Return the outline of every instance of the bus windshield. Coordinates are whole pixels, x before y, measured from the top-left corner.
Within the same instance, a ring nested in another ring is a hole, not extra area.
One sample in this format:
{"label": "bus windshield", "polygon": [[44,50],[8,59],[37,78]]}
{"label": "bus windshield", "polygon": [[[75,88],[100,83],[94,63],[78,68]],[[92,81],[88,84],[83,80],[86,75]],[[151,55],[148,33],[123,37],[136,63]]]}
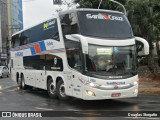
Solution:
{"label": "bus windshield", "polygon": [[133,37],[133,33],[130,25],[128,21],[128,20],[125,15],[116,13],[109,12],[93,11],[79,11],[78,14],[78,18],[79,22],[80,32],[82,35],[95,37],[106,38],[131,38]]}
{"label": "bus windshield", "polygon": [[89,52],[87,56],[86,54],[86,72],[88,72],[96,75],[107,76],[124,76],[128,74],[129,75],[133,73],[135,73],[136,69],[135,49],[135,46],[117,47],[110,47],[106,46],[94,45],[89,44]]}

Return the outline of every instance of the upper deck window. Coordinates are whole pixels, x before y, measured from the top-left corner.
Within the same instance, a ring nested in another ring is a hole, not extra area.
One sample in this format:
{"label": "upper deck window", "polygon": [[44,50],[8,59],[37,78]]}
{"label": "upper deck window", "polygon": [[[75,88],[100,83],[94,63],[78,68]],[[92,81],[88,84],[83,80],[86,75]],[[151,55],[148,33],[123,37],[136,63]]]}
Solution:
{"label": "upper deck window", "polygon": [[61,26],[62,28],[63,35],[76,34],[80,33],[79,32],[79,30],[77,22],[77,17],[76,13],[73,12],[73,13],[66,14],[60,15]]}
{"label": "upper deck window", "polygon": [[104,38],[129,38],[133,37],[133,35],[131,27],[125,15],[121,14],[108,12],[94,11],[79,11],[78,13],[78,17],[79,21],[80,31],[82,35],[90,36]]}
{"label": "upper deck window", "polygon": [[51,19],[44,22],[31,28],[24,31],[20,33],[13,36],[12,37],[12,47],[14,47],[21,46],[26,44],[35,42],[44,40],[51,39],[59,41],[60,40],[59,38],[59,34],[57,20],[56,18],[52,19]]}

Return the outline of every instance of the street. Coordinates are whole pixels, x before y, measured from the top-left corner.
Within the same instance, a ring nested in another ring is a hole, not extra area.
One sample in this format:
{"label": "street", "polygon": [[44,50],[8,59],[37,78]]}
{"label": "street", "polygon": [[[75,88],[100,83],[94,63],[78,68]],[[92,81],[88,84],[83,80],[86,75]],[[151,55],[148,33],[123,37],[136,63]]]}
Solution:
{"label": "street", "polygon": [[[84,111],[82,112],[89,111],[113,111],[113,115],[119,119],[117,114],[116,116],[116,111],[159,111],[160,105],[160,97],[159,95],[139,94],[138,97],[134,98],[129,98],[113,100],[106,100],[90,101],[86,101],[74,98],[69,99],[71,100],[65,101],[61,101],[57,99],[51,99],[47,94],[47,92],[42,90],[36,89],[28,90],[30,89],[24,90],[19,90],[15,82],[13,81],[9,78],[1,78],[0,81],[0,111]],[[131,119],[126,116],[121,119]],[[144,118],[147,119],[152,119],[154,118]],[[103,119],[103,116],[100,118]],[[156,118],[154,119],[159,119],[160,118]],[[110,118],[113,119],[113,118],[114,117]],[[67,118],[70,119],[72,118]]]}

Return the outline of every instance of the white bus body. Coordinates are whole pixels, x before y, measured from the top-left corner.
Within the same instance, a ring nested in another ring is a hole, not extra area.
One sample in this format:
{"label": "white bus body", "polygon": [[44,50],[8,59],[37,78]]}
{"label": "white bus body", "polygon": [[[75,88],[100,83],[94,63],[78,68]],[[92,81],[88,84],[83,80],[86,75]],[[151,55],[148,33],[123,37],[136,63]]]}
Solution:
{"label": "white bus body", "polygon": [[[123,13],[112,11],[88,9],[77,9],[60,13],[58,16],[42,23],[17,33],[12,36],[11,64],[11,76],[14,81],[16,81],[21,88],[25,88],[27,86],[31,86],[43,89],[48,91],[49,95],[53,98],[59,97],[59,99],[64,100],[68,99],[68,95],[85,100],[114,99],[132,97],[136,97],[138,93],[138,77],[136,69],[136,40],[132,33],[132,30],[127,19]],[[148,54],[148,48],[146,48],[144,53]],[[145,46],[148,46],[147,42]]]}

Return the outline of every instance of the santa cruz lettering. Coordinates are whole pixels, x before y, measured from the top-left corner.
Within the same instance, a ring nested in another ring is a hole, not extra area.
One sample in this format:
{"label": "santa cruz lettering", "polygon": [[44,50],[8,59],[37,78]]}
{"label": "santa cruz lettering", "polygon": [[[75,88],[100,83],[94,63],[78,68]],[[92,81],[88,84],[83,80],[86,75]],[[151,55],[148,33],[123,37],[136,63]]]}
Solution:
{"label": "santa cruz lettering", "polygon": [[87,19],[100,19],[113,20],[120,21],[124,21],[123,18],[124,17],[120,17],[111,15],[101,14],[96,15],[86,14]]}

